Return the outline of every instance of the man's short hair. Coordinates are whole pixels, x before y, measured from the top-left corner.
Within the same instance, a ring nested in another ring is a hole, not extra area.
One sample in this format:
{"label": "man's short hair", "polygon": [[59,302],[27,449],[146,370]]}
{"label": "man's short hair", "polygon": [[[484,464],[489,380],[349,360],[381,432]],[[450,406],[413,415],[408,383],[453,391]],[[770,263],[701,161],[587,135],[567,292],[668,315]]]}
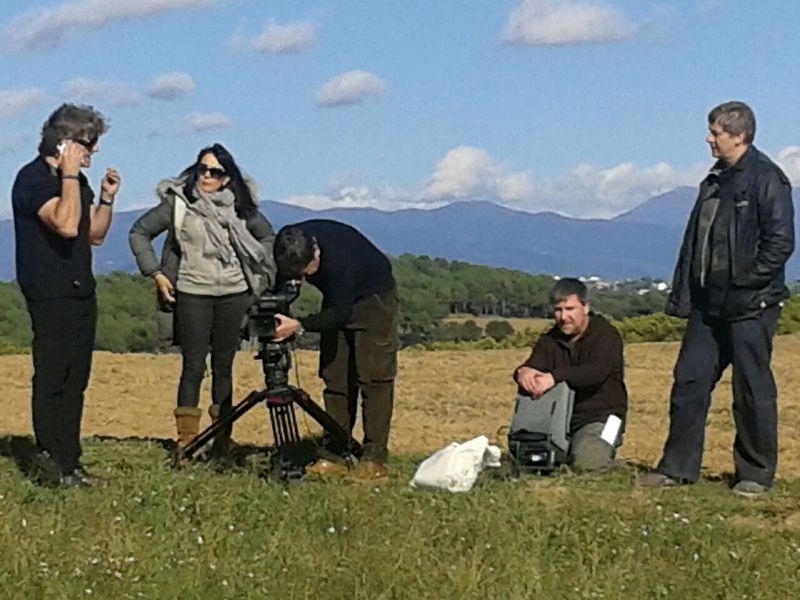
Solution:
{"label": "man's short hair", "polygon": [[43,124],[41,134],[41,140],[39,146],[39,153],[43,156],[55,156],[57,152],[57,145],[64,140],[74,140],[95,141],[108,130],[108,121],[100,112],[90,106],[65,103],[58,107]]}
{"label": "man's short hair", "polygon": [[304,269],[314,260],[315,244],[313,238],[308,237],[301,229],[295,226],[289,225],[282,228],[277,235],[274,245],[273,256],[280,272],[291,277],[299,277]]}
{"label": "man's short hair", "polygon": [[723,130],[731,135],[744,134],[744,140],[746,144],[751,144],[754,140],[756,129],[756,122],[754,114],[752,110],[746,103],[739,101],[730,101],[719,105],[710,111],[708,118],[709,125],[719,123]]}
{"label": "man's short hair", "polygon": [[589,294],[588,289],[584,283],[575,278],[561,278],[554,286],[550,294],[550,301],[553,306],[563,301],[573,295],[577,296],[582,305],[586,305],[589,300]]}

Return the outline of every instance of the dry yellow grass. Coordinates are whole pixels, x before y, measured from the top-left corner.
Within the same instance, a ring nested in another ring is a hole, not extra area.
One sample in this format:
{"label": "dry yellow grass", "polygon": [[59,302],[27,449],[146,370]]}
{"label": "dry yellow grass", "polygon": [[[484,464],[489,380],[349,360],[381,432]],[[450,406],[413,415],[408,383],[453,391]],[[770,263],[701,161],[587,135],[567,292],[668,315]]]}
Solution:
{"label": "dry yellow grass", "polygon": [[[427,453],[449,442],[486,434],[502,443],[498,430],[508,423],[515,389],[508,373],[527,356],[527,350],[446,352],[422,352],[406,351],[401,353],[391,447],[396,452]],[[174,355],[119,355],[97,352],[83,419],[83,434],[125,437],[173,437],[174,431],[172,412],[181,357]],[[678,344],[637,344],[626,348],[627,378],[630,396],[630,413],[622,458],[651,465],[658,459],[666,431],[669,387]],[[800,478],[800,441],[795,434],[800,424],[800,379],[793,364],[800,358],[800,336],[776,337],[774,364],[779,389],[781,453],[778,476],[788,479]],[[0,357],[0,383],[5,391],[3,432],[30,433],[29,391],[30,360],[27,356]],[[731,470],[732,421],[730,411],[730,379],[727,373],[716,391],[708,421],[704,469],[711,475]],[[266,412],[257,406],[236,424],[235,437],[239,441],[263,444],[270,441]],[[263,383],[259,364],[247,353],[238,354],[235,365],[236,399]],[[302,386],[319,401],[322,386],[315,375],[316,354],[302,351],[297,355]],[[208,381],[204,383],[202,405],[208,405]]]}

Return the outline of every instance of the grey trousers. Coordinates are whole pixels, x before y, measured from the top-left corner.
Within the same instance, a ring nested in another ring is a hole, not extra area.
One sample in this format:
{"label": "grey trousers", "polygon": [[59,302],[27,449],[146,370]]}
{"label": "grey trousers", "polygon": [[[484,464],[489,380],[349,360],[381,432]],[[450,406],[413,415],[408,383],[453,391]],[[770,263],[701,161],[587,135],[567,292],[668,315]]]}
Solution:
{"label": "grey trousers", "polygon": [[613,466],[617,448],[621,445],[621,435],[619,435],[615,445],[611,445],[600,437],[604,427],[605,422],[592,422],[582,427],[571,436],[570,451],[569,450],[570,465],[575,469],[581,471],[598,471],[608,469]]}

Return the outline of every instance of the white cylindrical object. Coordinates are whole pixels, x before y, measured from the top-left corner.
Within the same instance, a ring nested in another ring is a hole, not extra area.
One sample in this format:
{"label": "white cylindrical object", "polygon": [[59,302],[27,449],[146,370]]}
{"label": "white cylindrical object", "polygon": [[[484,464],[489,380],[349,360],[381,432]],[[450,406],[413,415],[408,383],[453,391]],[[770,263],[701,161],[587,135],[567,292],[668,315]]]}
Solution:
{"label": "white cylindrical object", "polygon": [[600,437],[610,445],[614,446],[616,443],[622,422],[618,416],[612,414],[608,418],[605,424]]}

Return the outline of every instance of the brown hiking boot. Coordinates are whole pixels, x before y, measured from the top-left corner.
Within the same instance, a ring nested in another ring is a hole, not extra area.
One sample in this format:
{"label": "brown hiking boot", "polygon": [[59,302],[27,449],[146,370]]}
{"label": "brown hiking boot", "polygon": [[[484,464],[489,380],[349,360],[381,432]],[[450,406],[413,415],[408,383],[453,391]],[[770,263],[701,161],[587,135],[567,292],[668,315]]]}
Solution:
{"label": "brown hiking boot", "polygon": [[318,459],[313,463],[305,467],[306,473],[327,476],[342,476],[347,475],[349,471],[348,467],[344,464],[324,459]]}
{"label": "brown hiking boot", "polygon": [[198,435],[201,413],[200,407],[177,407],[174,411],[174,415],[176,420],[177,440],[177,444],[179,448],[184,448]]}
{"label": "brown hiking boot", "polygon": [[361,460],[351,473],[352,478],[363,481],[376,481],[388,479],[388,470],[386,464],[367,460]]}

